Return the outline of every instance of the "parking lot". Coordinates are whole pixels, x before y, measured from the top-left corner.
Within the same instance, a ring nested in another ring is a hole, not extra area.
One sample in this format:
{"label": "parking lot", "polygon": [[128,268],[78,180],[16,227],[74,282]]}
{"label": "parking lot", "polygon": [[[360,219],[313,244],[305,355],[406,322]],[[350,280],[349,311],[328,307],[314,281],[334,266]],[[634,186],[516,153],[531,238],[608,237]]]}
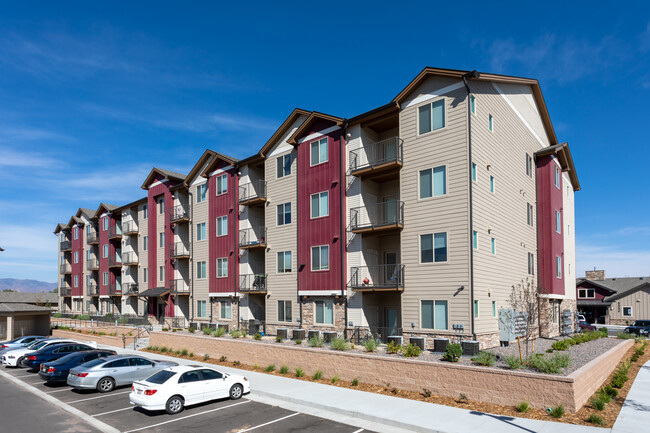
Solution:
{"label": "parking lot", "polygon": [[[320,418],[252,401],[245,397],[239,400],[221,400],[190,407],[174,417],[163,412],[150,413],[130,405],[128,395],[132,387],[120,387],[109,393],[101,394],[95,391],[77,391],[65,385],[49,386],[44,384],[37,373],[28,371],[23,368],[17,369],[0,367],[2,371],[0,378],[0,395],[4,401],[11,400],[14,405],[0,405],[0,419],[11,419],[17,416],[16,409],[21,411],[20,417],[26,422],[42,426],[42,429],[20,428],[29,431],[40,431],[48,425],[48,431],[64,431],[53,426],[63,417],[68,420],[65,431],[76,432],[114,431],[110,427],[121,432],[176,432],[180,431],[215,432],[276,432],[280,431],[333,432],[359,433],[366,430]],[[40,394],[55,398],[66,406],[74,408],[82,412],[79,417],[64,410],[55,411],[50,403],[43,400],[26,389],[12,383],[3,374],[7,374],[27,385]],[[83,419],[93,419],[101,422],[92,426],[86,423],[79,423]],[[38,409],[43,403],[50,408],[50,413]],[[21,422],[21,428],[26,426]],[[102,423],[108,428],[103,428]]]}

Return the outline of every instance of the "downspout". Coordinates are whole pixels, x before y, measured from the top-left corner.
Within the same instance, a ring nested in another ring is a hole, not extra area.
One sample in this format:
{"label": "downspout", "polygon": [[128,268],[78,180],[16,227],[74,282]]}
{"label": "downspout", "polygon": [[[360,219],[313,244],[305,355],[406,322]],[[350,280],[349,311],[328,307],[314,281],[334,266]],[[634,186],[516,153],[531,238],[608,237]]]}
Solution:
{"label": "downspout", "polygon": [[190,275],[191,287],[189,306],[190,314],[190,321],[193,321],[195,318],[195,309],[193,308],[193,304],[195,300],[194,295],[194,277],[193,273],[194,265],[194,252],[193,221],[193,205],[194,205],[192,192],[191,189],[191,184],[188,187],[188,205],[190,213],[189,233],[190,239],[189,238],[190,248],[190,261],[189,259],[190,267],[189,271]]}
{"label": "downspout", "polygon": [[467,128],[468,140],[469,178],[469,238],[470,264],[469,268],[470,278],[470,327],[472,339],[476,340],[474,313],[474,274],[473,270],[474,259],[473,236],[473,194],[472,171],[472,157],[471,134],[471,90],[467,82],[467,78],[479,78],[481,74],[474,70],[463,75],[462,80],[467,92]]}
{"label": "downspout", "polygon": [[[296,261],[297,265],[296,276],[296,291],[299,307],[299,317],[300,329],[304,329],[303,316],[303,307],[302,296],[300,296],[300,285],[299,281],[300,263],[299,249],[300,241],[300,222],[298,216],[298,204],[299,198],[297,193],[296,198],[296,241]],[[296,152],[296,189],[298,189],[298,182],[300,181],[299,172],[298,148],[298,144],[293,145]]]}
{"label": "downspout", "polygon": [[[239,163],[234,163],[233,190],[233,210],[234,216],[233,221],[234,229],[233,227],[234,254],[235,268],[234,276],[235,278],[233,290],[235,295],[234,296],[237,306],[237,317],[236,315],[237,330],[241,326],[240,321],[241,316],[240,313],[240,300],[238,291],[239,261],[238,229],[239,215],[238,193],[239,189]],[[232,319],[232,310],[231,312],[231,321]]]}
{"label": "downspout", "polygon": [[344,306],[345,310],[344,319],[344,338],[347,338],[348,334],[348,300],[346,284],[346,277],[347,273],[346,262],[346,256],[347,234],[345,230],[345,221],[347,213],[346,204],[344,198],[347,183],[343,169],[346,155],[346,140],[345,140],[348,123],[347,120],[342,127],[340,148],[342,151],[340,157],[339,171],[340,183],[339,187],[340,189],[340,231],[341,253],[341,291],[344,296]]}

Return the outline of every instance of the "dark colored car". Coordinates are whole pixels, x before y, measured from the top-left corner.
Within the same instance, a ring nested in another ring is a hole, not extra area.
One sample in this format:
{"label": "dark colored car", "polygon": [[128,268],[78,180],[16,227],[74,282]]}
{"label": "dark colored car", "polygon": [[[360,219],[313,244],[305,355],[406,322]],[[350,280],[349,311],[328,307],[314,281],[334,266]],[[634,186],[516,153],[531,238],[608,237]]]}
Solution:
{"label": "dark colored car", "polygon": [[630,327],[625,328],[625,332],[627,333],[639,335],[645,335],[647,336],[650,332],[650,320],[635,320]]}
{"label": "dark colored car", "polygon": [[41,368],[39,364],[56,360],[74,352],[93,350],[94,348],[85,344],[79,343],[63,343],[61,344],[53,344],[43,348],[35,352],[30,353],[25,356],[21,363],[21,366],[37,371]]}
{"label": "dark colored car", "polygon": [[57,383],[59,382],[66,383],[68,375],[71,369],[79,366],[87,362],[100,358],[102,358],[116,354],[116,352],[111,350],[91,350],[85,351],[71,353],[53,361],[42,363],[40,367],[39,376],[48,383]]}
{"label": "dark colored car", "polygon": [[579,320],[578,325],[580,328],[581,332],[589,332],[596,331],[597,329],[597,327],[588,323],[587,321],[580,321]]}

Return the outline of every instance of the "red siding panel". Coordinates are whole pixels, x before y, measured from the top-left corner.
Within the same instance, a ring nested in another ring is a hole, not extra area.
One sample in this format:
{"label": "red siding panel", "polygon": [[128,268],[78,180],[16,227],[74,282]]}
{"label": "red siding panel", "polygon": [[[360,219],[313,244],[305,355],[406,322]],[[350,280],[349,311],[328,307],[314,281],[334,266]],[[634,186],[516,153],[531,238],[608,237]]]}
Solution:
{"label": "red siding panel", "polygon": [[[83,296],[83,271],[84,261],[83,246],[84,232],[83,227],[72,227],[72,238],[71,245],[72,249],[71,256],[72,263],[71,266],[72,275],[71,288],[72,286],[71,292],[72,296]],[[78,255],[78,263],[74,263],[74,258],[76,252]],[[78,280],[78,287],[74,286],[75,275]],[[74,237],[75,230],[78,230],[78,237],[76,240]]]}
{"label": "red siding panel", "polygon": [[[108,230],[104,230],[104,218],[110,218],[108,217],[100,217],[98,222],[99,238],[99,249],[98,253],[99,267],[99,279],[98,283],[99,287],[99,292],[100,296],[108,296],[108,285],[104,285],[103,275],[105,272],[109,272],[108,261],[108,257],[105,258],[103,254],[104,246],[105,245],[109,244],[108,235]],[[109,248],[109,256],[110,254],[110,246]],[[109,282],[110,284],[110,277]]]}

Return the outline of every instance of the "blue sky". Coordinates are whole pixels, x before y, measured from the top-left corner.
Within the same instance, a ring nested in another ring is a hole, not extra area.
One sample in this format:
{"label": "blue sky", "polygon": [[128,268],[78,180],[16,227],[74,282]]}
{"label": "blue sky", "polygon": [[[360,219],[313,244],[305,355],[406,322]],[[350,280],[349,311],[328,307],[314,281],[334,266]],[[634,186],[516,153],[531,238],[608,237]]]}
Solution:
{"label": "blue sky", "polygon": [[173,2],[92,2],[11,2],[4,5],[0,20],[0,183],[0,243],[7,251],[0,253],[0,277],[27,278],[56,282],[56,240],[52,232],[57,222],[66,222],[79,206],[95,209],[100,201],[121,205],[144,195],[140,185],[153,165],[187,173],[206,147],[241,158],[257,151],[295,106],[349,117],[389,102],[424,66],[463,69],[539,78],[558,138],[570,144],[583,191],[576,193],[577,275],[593,267],[606,269],[609,276],[650,275],[650,183],[647,171],[650,149],[648,136],[650,84],[650,7],[646,1],[613,8],[609,2],[544,2],[539,6],[513,2],[455,5],[450,2],[283,2],[278,7],[265,2]]}

